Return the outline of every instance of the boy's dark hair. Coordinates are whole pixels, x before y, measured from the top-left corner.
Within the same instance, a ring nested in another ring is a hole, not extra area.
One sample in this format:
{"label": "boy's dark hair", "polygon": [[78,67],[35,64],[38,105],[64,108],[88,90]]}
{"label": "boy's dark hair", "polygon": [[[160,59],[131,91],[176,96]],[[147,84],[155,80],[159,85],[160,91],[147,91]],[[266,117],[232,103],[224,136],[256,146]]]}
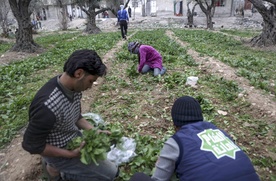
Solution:
{"label": "boy's dark hair", "polygon": [[68,59],[65,63],[63,69],[63,71],[67,73],[69,76],[74,77],[74,72],[78,69],[82,69],[87,73],[93,75],[103,76],[106,74],[106,70],[107,68],[99,56],[96,52],[97,51],[87,49],[83,49],[81,50],[77,50],[70,55]]}

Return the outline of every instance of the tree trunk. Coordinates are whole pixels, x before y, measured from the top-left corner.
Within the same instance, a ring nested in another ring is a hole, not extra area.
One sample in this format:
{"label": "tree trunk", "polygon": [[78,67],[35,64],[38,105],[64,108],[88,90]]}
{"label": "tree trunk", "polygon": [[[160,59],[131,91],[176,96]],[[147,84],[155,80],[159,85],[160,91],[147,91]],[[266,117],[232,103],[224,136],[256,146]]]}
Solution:
{"label": "tree trunk", "polygon": [[191,27],[193,26],[193,15],[189,9],[187,12],[188,26]]}
{"label": "tree trunk", "polygon": [[[207,29],[209,29],[213,30],[212,14],[212,8],[215,8],[215,4],[216,0],[211,0],[211,4],[209,5],[206,0],[204,0],[204,2],[200,0],[196,0],[196,1],[199,5],[201,9],[206,16],[207,22]],[[205,5],[205,6],[203,5],[204,3]]]}
{"label": "tree trunk", "polygon": [[32,53],[37,51],[39,47],[34,41],[33,39],[32,32],[32,25],[30,22],[30,18],[27,18],[24,20],[25,19],[18,21],[18,28],[15,35],[16,35],[16,42],[14,46],[13,46],[11,50],[21,52],[19,51],[25,52]]}
{"label": "tree trunk", "polygon": [[270,22],[264,21],[263,26],[264,24],[263,29],[261,34],[255,37],[251,40],[252,45],[255,46],[261,47],[262,46],[272,46],[276,45],[276,22]]}
{"label": "tree trunk", "polygon": [[195,3],[192,9],[192,12],[190,9],[189,5],[191,2],[191,1],[187,3],[187,12],[188,26],[191,27],[194,25],[193,19],[194,21],[193,16],[194,18],[194,13],[196,5],[198,5],[198,3]]}
{"label": "tree trunk", "polygon": [[61,11],[57,13],[59,13],[58,15],[61,27],[62,30],[65,31],[68,29],[68,16],[67,9],[66,5],[62,5]]}
{"label": "tree trunk", "polygon": [[96,25],[96,15],[97,15],[95,11],[94,10],[89,12],[91,13],[89,15],[88,13],[87,19],[87,23],[86,27],[85,32],[89,34],[96,34],[101,32],[101,31]]}
{"label": "tree trunk", "polygon": [[193,26],[193,14],[190,9],[189,6],[189,5],[191,2],[191,1],[187,3],[187,12],[188,26],[191,27]]}
{"label": "tree trunk", "polygon": [[9,37],[9,33],[10,33],[8,25],[8,15],[10,8],[9,6],[8,8],[8,2],[7,0],[3,0],[2,4],[0,8],[0,19],[2,31],[2,35],[0,36],[7,37],[5,38]]}
{"label": "tree trunk", "polygon": [[58,0],[57,3],[60,9],[58,9],[57,14],[58,18],[60,22],[60,24],[61,30],[65,30],[64,31],[68,29],[68,18],[67,5],[62,2],[62,0]]}
{"label": "tree trunk", "polygon": [[146,15],[146,14],[145,10],[146,12],[145,8],[145,4],[146,3],[142,4],[142,17],[145,17]]}
{"label": "tree trunk", "polygon": [[263,26],[262,33],[259,35],[253,38],[251,41],[252,46],[256,46],[260,47],[265,46],[275,46],[276,44],[276,20],[275,22],[276,16],[276,3],[273,3],[269,8],[264,6],[260,1],[251,0],[254,6],[262,16],[263,18]]}
{"label": "tree trunk", "polygon": [[210,12],[206,14],[207,25],[207,29],[213,30],[213,25],[211,12]]}
{"label": "tree trunk", "polygon": [[7,23],[7,18],[6,18],[2,20],[1,25],[2,31],[3,31],[1,36],[6,37],[6,38],[9,37],[9,29]]}
{"label": "tree trunk", "polygon": [[11,48],[11,51],[19,51],[31,53],[38,51],[39,47],[39,45],[34,42],[32,34],[32,27],[30,15],[32,13],[29,13],[28,8],[31,0],[22,2],[21,1],[17,2],[17,0],[9,0],[12,11],[16,19],[18,24],[18,28],[16,34],[16,41],[15,45]]}
{"label": "tree trunk", "polygon": [[215,9],[215,5],[211,10],[211,17],[214,17],[215,11],[216,7]]}

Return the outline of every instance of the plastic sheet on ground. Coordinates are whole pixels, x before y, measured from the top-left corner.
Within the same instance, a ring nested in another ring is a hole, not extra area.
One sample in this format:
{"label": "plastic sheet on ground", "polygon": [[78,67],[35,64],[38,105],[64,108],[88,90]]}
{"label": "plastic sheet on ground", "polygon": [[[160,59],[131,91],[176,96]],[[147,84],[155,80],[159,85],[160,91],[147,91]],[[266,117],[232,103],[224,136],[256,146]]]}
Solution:
{"label": "plastic sheet on ground", "polygon": [[102,118],[99,114],[91,113],[86,113],[81,115],[84,116],[82,117],[88,118],[93,120],[95,124],[95,126],[101,125],[105,125],[105,123]]}
{"label": "plastic sheet on ground", "polygon": [[127,162],[131,161],[132,158],[136,156],[135,150],[136,148],[136,143],[134,139],[126,137],[122,137],[122,143],[118,145],[113,145],[107,155],[107,159],[113,162],[117,165],[119,165],[123,163],[127,163]]}

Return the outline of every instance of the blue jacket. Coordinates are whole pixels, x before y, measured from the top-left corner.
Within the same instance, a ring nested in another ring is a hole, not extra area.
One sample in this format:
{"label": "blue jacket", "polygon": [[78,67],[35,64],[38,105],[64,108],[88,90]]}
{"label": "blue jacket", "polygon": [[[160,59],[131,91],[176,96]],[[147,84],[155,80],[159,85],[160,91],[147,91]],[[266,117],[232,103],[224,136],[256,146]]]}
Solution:
{"label": "blue jacket", "polygon": [[124,9],[123,10],[119,10],[117,13],[117,16],[118,22],[122,20],[130,21],[129,20],[129,19],[127,11]]}
{"label": "blue jacket", "polygon": [[224,131],[220,130],[214,125],[208,122],[201,121],[191,124],[184,125],[172,138],[178,143],[180,150],[179,158],[176,164],[175,171],[181,181],[252,181],[258,181],[260,180],[250,160],[244,152],[236,145],[232,141],[228,135]]}

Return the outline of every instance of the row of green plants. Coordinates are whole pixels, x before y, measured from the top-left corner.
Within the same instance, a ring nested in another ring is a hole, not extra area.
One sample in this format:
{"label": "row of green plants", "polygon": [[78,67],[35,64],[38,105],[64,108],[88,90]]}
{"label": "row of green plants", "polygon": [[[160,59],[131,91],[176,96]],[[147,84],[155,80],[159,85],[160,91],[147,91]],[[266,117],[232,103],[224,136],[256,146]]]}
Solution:
{"label": "row of green plants", "polygon": [[[153,46],[160,51],[164,59],[164,66],[169,70],[163,77],[154,77],[150,74],[142,75],[137,73],[138,56],[130,54],[127,50],[127,41],[115,56],[109,59],[110,64],[109,71],[104,83],[98,91],[93,92],[95,98],[91,105],[91,112],[100,114],[106,122],[111,123],[121,124],[124,135],[136,139],[136,156],[131,161],[120,166],[120,176],[117,180],[128,180],[132,174],[140,171],[150,175],[153,171],[154,165],[165,140],[174,133],[170,113],[170,109],[175,99],[184,95],[190,95],[196,97],[201,103],[205,119],[214,123],[226,130],[250,157],[257,168],[262,180],[270,180],[273,176],[272,171],[275,171],[276,165],[272,158],[267,152],[276,152],[272,145],[276,135],[271,136],[269,131],[276,131],[275,124],[270,125],[262,118],[255,117],[248,112],[250,104],[244,100],[238,99],[238,94],[242,91],[235,82],[201,72],[193,58],[187,54],[187,47],[182,47],[175,41],[165,36],[165,30],[159,30],[150,31],[139,31],[133,35],[129,41],[136,41]],[[50,35],[39,40],[44,47],[54,47],[38,57],[28,59],[21,62],[13,63],[9,66],[1,67],[0,73],[1,77],[0,106],[1,113],[0,124],[0,142],[1,146],[10,141],[16,132],[27,123],[27,110],[31,100],[37,90],[51,77],[62,72],[62,66],[67,57],[76,49],[85,48],[95,49],[102,56],[108,52],[120,39],[119,32],[85,36],[71,34],[57,35]],[[184,36],[196,39],[201,36],[215,45],[216,36],[202,31],[195,33],[191,31],[176,30],[180,38]],[[199,76],[198,88],[193,88],[185,85],[188,76]],[[232,43],[224,36],[225,41],[218,44],[225,49],[232,49]],[[205,52],[203,43],[197,45],[204,48],[197,50],[204,55],[210,55]],[[218,110],[227,111],[227,115],[218,114]],[[255,125],[255,127],[243,127],[244,123]],[[192,45],[196,40],[186,39]],[[248,69],[255,69],[252,64],[249,64]],[[254,145],[256,138],[258,144]],[[205,47],[209,47],[207,41]],[[245,48],[240,44],[240,48]]]}
{"label": "row of green plants", "polygon": [[[135,157],[132,162],[126,164],[121,167],[121,171],[120,180],[128,180],[133,173],[140,171],[148,174],[152,174],[155,162],[158,154],[165,140],[173,134],[172,121],[170,117],[170,108],[177,97],[185,95],[191,95],[196,97],[200,101],[203,111],[205,119],[214,123],[227,131],[233,138],[251,158],[255,166],[261,169],[257,170],[264,180],[273,178],[269,172],[276,166],[271,157],[263,154],[262,147],[266,147],[269,151],[274,152],[273,147],[274,136],[262,145],[255,145],[247,144],[248,140],[254,140],[257,134],[260,140],[264,140],[271,130],[276,130],[275,125],[271,125],[261,118],[256,118],[245,111],[249,109],[250,103],[238,98],[238,94],[242,91],[236,82],[226,80],[221,77],[216,77],[212,75],[206,74],[198,69],[196,62],[187,53],[187,47],[182,47],[173,40],[164,35],[166,30],[138,31],[129,41],[138,41],[143,44],[148,44],[153,46],[160,51],[164,59],[164,66],[168,67],[168,72],[162,77],[154,77],[151,75],[141,75],[137,73],[137,55],[130,54],[127,50],[127,44],[124,44],[122,48],[117,54],[117,60],[113,63],[111,71],[107,76],[105,84],[101,88],[100,94],[105,95],[96,100],[92,105],[92,110],[101,114],[110,122],[121,122],[127,130],[123,130],[127,136],[134,137],[138,134],[143,135],[136,139],[141,148],[138,146],[136,151],[142,155]],[[194,89],[185,85],[187,76],[198,76],[200,88]],[[258,125],[258,129],[251,127],[243,127],[244,122],[245,123]],[[225,116],[217,113],[218,109],[229,113]],[[151,156],[148,157],[144,150],[151,150]],[[147,139],[155,141],[148,143]],[[259,154],[255,149],[260,149]],[[155,148],[153,152],[151,148]]]}
{"label": "row of green plants", "polygon": [[243,30],[229,29],[221,29],[218,31],[225,33],[230,34],[228,35],[232,35],[242,38],[251,38],[256,36],[260,34],[261,32],[262,31],[254,30],[247,29]]}
{"label": "row of green plants", "polygon": [[[189,43],[191,47],[203,55],[206,55],[217,58],[219,60],[237,69],[237,75],[247,78],[254,87],[259,88],[265,90],[274,95],[276,95],[276,76],[275,72],[276,68],[276,64],[275,60],[276,52],[270,51],[264,51],[252,48],[248,46],[244,46],[242,42],[233,38],[233,37],[225,35],[218,33],[214,33],[209,31],[195,30],[186,30],[184,34],[182,29],[174,30],[174,32],[180,39]],[[237,35],[241,35],[238,32]],[[226,32],[231,32],[230,30]]]}

